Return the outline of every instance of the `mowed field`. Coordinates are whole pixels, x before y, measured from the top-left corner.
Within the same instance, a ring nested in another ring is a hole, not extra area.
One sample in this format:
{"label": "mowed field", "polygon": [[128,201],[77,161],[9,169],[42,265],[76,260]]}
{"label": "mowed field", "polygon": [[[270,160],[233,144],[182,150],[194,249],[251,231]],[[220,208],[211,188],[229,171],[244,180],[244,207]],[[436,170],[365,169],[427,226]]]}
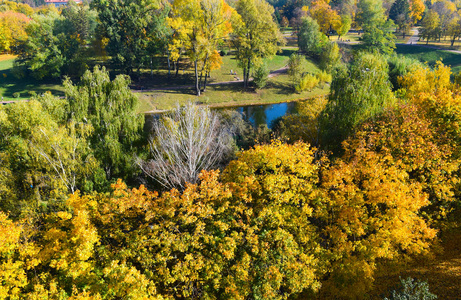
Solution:
{"label": "mowed field", "polygon": [[[325,95],[329,93],[329,84],[317,87],[310,91],[299,93],[294,92],[289,76],[285,73],[280,74],[269,79],[266,87],[259,90],[243,90],[243,83],[236,80],[241,78],[239,74],[242,72],[233,56],[225,56],[223,59],[223,64],[221,68],[211,72],[211,83],[227,82],[229,83],[208,86],[205,92],[198,98],[193,87],[193,81],[191,75],[186,88],[174,88],[168,89],[168,86],[152,86],[160,90],[139,93],[139,97],[141,104],[139,111],[144,112],[163,110],[172,108],[178,104],[182,104],[189,101],[216,106],[229,106],[259,104],[277,103],[305,99],[321,95]],[[269,71],[274,71],[285,67],[293,50],[284,49],[282,53],[266,60]],[[314,74],[320,71],[313,61],[306,60],[305,70],[310,73]],[[231,70],[237,73],[237,76],[229,74]]]}
{"label": "mowed field", "polygon": [[[54,94],[59,95],[63,94],[63,89],[60,80],[36,80],[32,78],[23,78],[19,79],[13,76],[11,71],[15,57],[12,55],[0,55],[0,96],[5,100],[11,100],[26,99],[30,98],[30,92],[35,92],[38,94],[50,91]],[[15,97],[16,94],[20,97]]]}
{"label": "mowed field", "polygon": [[395,52],[403,55],[417,59],[424,63],[427,62],[431,66],[435,65],[436,62],[440,60],[445,65],[451,66],[453,74],[461,71],[461,53],[453,52],[454,51],[440,50],[424,46],[406,45],[397,45]]}

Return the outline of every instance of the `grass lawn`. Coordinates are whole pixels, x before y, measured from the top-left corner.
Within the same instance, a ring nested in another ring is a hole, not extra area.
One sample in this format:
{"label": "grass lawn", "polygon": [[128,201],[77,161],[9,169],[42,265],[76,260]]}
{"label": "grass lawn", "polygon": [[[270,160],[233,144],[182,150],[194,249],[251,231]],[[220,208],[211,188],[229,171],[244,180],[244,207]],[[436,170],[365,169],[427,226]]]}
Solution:
{"label": "grass lawn", "polygon": [[461,71],[461,54],[443,50],[439,50],[430,48],[411,45],[397,45],[395,52],[398,54],[400,54],[418,59],[422,62],[427,62],[430,66],[435,65],[436,61],[441,60],[444,64],[452,67],[452,72],[455,73]]}
{"label": "grass lawn", "polygon": [[455,42],[453,46],[451,46],[451,41],[448,39],[444,40],[442,39],[439,43],[438,39],[437,41],[430,40],[426,45],[426,40],[418,42],[418,45],[424,45],[437,47],[449,50],[461,50],[461,44],[459,40],[455,40]]}
{"label": "grass lawn", "polygon": [[40,81],[30,78],[19,79],[15,78],[11,72],[11,70],[15,56],[9,55],[0,55],[0,97],[3,97],[3,100],[13,100],[18,99],[13,96],[14,93],[19,93],[20,95],[19,99],[27,99],[30,97],[29,92],[43,93],[50,90],[51,92],[58,95],[63,94],[63,88],[59,80],[48,80]]}
{"label": "grass lawn", "polygon": [[329,86],[326,85],[322,88],[316,88],[309,92],[305,92],[298,94],[293,92],[288,75],[284,74],[269,79],[268,84],[264,89],[253,91],[243,91],[241,82],[224,85],[208,86],[206,92],[199,97],[196,96],[193,89],[171,90],[143,93],[139,95],[141,105],[138,111],[143,112],[167,109],[174,107],[178,103],[182,104],[188,101],[198,102],[212,106],[232,106],[241,105],[275,103],[305,99],[320,95],[324,95],[329,93]]}
{"label": "grass lawn", "polygon": [[[171,87],[187,85],[194,85],[194,72],[193,65],[185,59],[181,59],[179,71],[177,76],[172,72],[170,80],[168,77],[168,71],[166,58],[162,57],[157,57],[156,62],[156,69],[151,77],[149,70],[144,70],[143,74],[132,87],[135,89],[157,89],[165,87]],[[208,83],[230,81],[235,81],[237,77],[243,80],[242,70],[238,65],[238,61],[236,60],[234,55],[227,55],[222,57],[222,61],[223,63],[220,69],[211,71],[211,76],[208,80]],[[265,63],[266,63],[270,72],[284,67],[287,63],[291,54],[297,51],[297,48],[287,48],[282,50],[282,52],[269,59],[265,59]],[[237,76],[231,75],[231,70],[237,73]]]}
{"label": "grass lawn", "polygon": [[[343,41],[348,40],[350,40],[350,42],[359,42],[359,38],[363,35],[356,32],[349,31],[348,33],[342,36],[341,37],[341,38]],[[336,35],[332,35],[328,38],[332,41],[338,41],[338,36]]]}

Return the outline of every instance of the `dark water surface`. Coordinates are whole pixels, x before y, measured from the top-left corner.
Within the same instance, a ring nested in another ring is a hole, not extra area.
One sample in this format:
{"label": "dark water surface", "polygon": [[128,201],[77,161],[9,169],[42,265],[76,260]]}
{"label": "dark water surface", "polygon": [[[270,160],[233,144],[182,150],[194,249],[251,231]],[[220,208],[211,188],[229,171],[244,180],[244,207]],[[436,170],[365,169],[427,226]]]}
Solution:
{"label": "dark water surface", "polygon": [[[214,108],[220,110],[234,110],[240,113],[246,121],[250,122],[254,126],[256,127],[262,124],[266,124],[270,129],[272,126],[272,122],[277,119],[286,115],[290,114],[294,114],[298,112],[298,102],[286,102],[282,103],[261,105],[252,105],[240,106],[221,108]],[[146,123],[150,123],[159,115],[146,114]]]}
{"label": "dark water surface", "polygon": [[297,106],[295,102],[271,104],[263,105],[253,105],[233,107],[227,109],[232,109],[238,111],[242,115],[245,120],[249,122],[256,127],[262,124],[266,124],[270,129],[272,126],[272,122],[277,119],[284,116],[289,114],[293,114],[297,113]]}

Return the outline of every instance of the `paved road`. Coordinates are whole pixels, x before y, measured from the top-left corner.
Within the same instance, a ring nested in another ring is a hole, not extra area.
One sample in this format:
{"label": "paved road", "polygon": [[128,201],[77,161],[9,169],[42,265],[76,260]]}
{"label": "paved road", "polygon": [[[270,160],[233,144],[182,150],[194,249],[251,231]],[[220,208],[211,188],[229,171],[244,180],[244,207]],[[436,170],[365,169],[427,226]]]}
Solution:
{"label": "paved road", "polygon": [[419,40],[419,30],[416,28],[414,28],[410,31],[412,31],[412,35],[409,39],[406,44],[416,45]]}

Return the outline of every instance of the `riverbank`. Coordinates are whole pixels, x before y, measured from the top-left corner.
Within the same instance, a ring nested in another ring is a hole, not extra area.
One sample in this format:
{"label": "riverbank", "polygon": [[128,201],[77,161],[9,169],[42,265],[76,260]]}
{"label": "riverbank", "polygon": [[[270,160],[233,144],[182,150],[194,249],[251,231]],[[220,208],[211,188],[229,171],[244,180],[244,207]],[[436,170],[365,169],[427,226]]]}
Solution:
{"label": "riverbank", "polygon": [[199,97],[195,95],[193,89],[185,90],[167,90],[143,93],[139,93],[139,99],[141,104],[138,110],[141,113],[153,113],[168,110],[174,107],[178,104],[183,104],[189,101],[200,104],[203,104],[212,107],[228,107],[269,104],[285,102],[290,102],[329,94],[330,88],[326,83],[323,87],[314,88],[312,91],[307,91],[300,93],[294,92],[288,74],[282,74],[269,79],[266,87],[262,89],[252,90],[244,90],[241,83],[208,86],[206,91]]}

